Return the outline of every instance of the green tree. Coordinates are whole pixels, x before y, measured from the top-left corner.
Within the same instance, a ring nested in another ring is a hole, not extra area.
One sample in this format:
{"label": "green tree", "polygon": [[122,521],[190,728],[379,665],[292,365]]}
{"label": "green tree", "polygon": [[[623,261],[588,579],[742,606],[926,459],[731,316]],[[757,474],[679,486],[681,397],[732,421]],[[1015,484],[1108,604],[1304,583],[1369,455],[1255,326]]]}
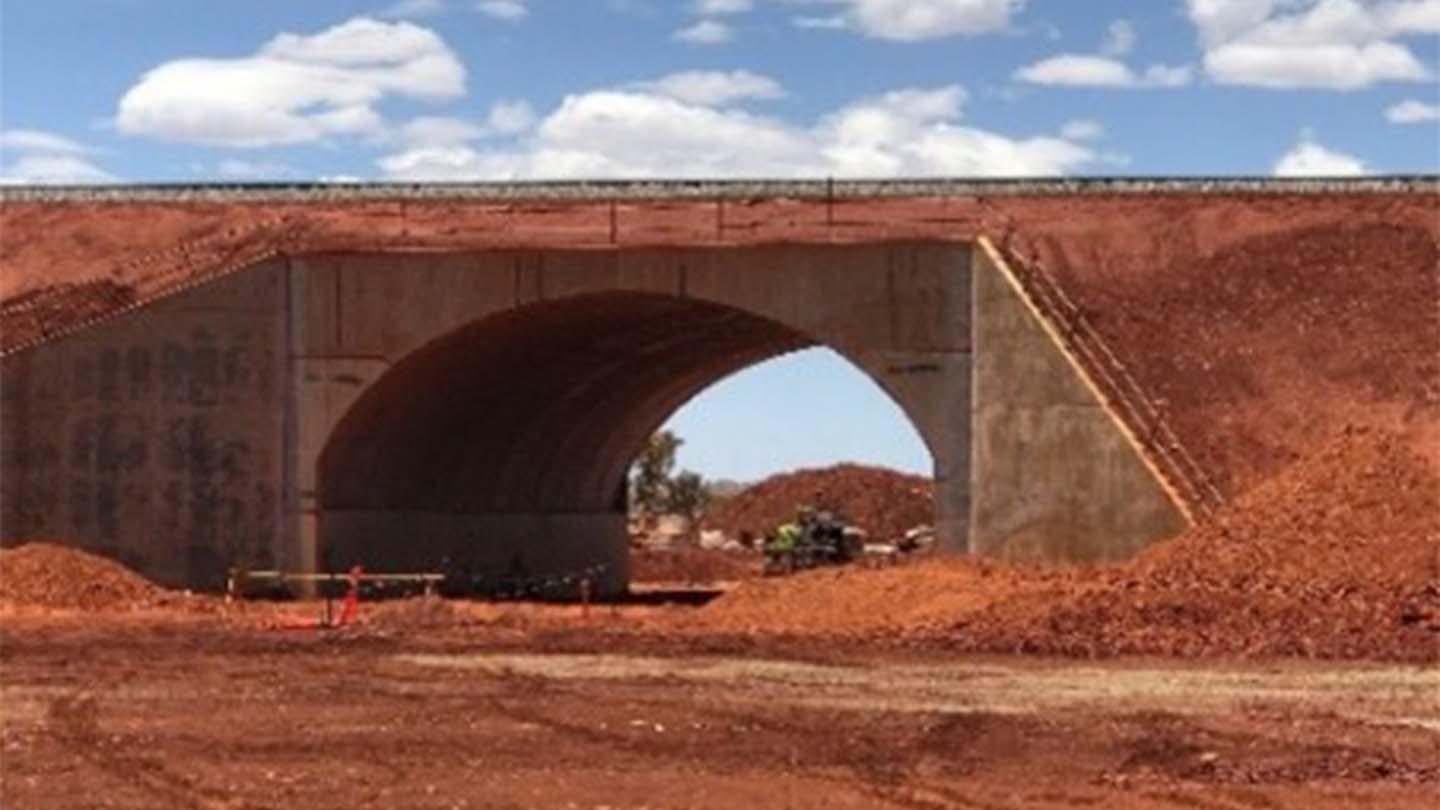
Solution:
{"label": "green tree", "polygon": [[672,432],[667,430],[653,434],[633,463],[630,474],[630,501],[632,509],[650,517],[663,513],[669,505],[670,477],[675,465],[676,452],[684,442]]}
{"label": "green tree", "polygon": [[710,500],[710,493],[701,476],[693,471],[685,470],[677,474],[669,482],[667,504],[669,513],[685,516],[692,535],[698,534],[699,520]]}

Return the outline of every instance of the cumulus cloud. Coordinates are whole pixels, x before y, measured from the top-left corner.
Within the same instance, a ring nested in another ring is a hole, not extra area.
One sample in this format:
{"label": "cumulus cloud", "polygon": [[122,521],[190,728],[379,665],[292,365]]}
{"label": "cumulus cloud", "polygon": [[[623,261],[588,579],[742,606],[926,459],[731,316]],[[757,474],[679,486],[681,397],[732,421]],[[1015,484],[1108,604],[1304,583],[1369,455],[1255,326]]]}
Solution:
{"label": "cumulus cloud", "polygon": [[716,106],[743,99],[758,99],[765,100],[782,98],[785,94],[783,87],[775,79],[745,70],[723,71],[692,70],[670,74],[654,81],[635,84],[635,88],[651,92],[684,102],[707,106]]}
{"label": "cumulus cloud", "polygon": [[487,116],[487,128],[490,133],[511,135],[526,131],[534,125],[536,116],[530,104],[524,100],[509,100],[503,99],[494,103]]}
{"label": "cumulus cloud", "polygon": [[754,94],[691,96],[690,101],[654,90],[661,81],[570,95],[543,117],[530,135],[496,148],[480,149],[465,143],[405,149],[383,157],[377,165],[390,179],[421,180],[646,177],[700,178],[830,176],[1035,176],[1067,174],[1098,160],[1098,156],[1076,139],[1050,136],[1015,138],[967,125],[961,121],[965,92],[957,86],[903,89],[847,104],[804,126],[753,113],[733,105]]}
{"label": "cumulus cloud", "polygon": [[260,147],[308,142],[336,135],[374,134],[384,127],[375,105],[388,96],[428,99],[452,98],[464,93],[465,71],[458,58],[435,32],[408,22],[385,22],[359,17],[313,35],[279,34],[252,56],[238,59],[184,59],[168,62],[149,71],[120,98],[115,123],[120,132],[202,145],[241,147]]}
{"label": "cumulus cloud", "polygon": [[1363,161],[1352,155],[1326,148],[1315,141],[1312,133],[1305,132],[1298,143],[1278,160],[1273,169],[1273,175],[1285,177],[1331,177],[1365,175],[1371,172]]}
{"label": "cumulus cloud", "polygon": [[1414,124],[1440,121],[1440,104],[1430,104],[1413,99],[1409,99],[1391,106],[1385,110],[1385,118],[1392,124]]}
{"label": "cumulus cloud", "polygon": [[433,116],[425,116],[411,120],[399,128],[398,136],[403,143],[413,146],[451,146],[465,143],[485,137],[487,133],[484,127],[460,118]]}
{"label": "cumulus cloud", "polygon": [[1187,0],[1187,8],[1203,46],[1205,72],[1218,83],[1282,89],[1293,88],[1352,90],[1387,81],[1424,81],[1431,73],[1402,40],[1406,36],[1440,33],[1440,0]]}
{"label": "cumulus cloud", "polygon": [[1108,28],[1096,54],[1062,53],[1017,69],[1013,75],[1013,79],[1034,84],[1058,86],[1116,88],[1155,88],[1184,86],[1191,81],[1190,67],[1153,64],[1140,71],[1133,69],[1119,58],[1133,50],[1138,38],[1132,23],[1124,19],[1114,21]]}
{"label": "cumulus cloud", "polygon": [[1018,80],[1034,84],[1049,85],[1121,88],[1145,88],[1178,87],[1189,83],[1192,74],[1188,67],[1155,64],[1138,73],[1119,60],[1104,56],[1081,54],[1061,54],[1018,69],[1013,76]]}
{"label": "cumulus cloud", "polygon": [[695,44],[709,45],[722,44],[730,41],[733,37],[733,29],[728,23],[711,19],[703,19],[691,25],[676,31],[673,35],[674,39]]}
{"label": "cumulus cloud", "polygon": [[440,116],[423,116],[410,120],[391,134],[389,140],[397,141],[406,148],[445,148],[458,146],[477,140],[518,135],[531,128],[535,122],[535,114],[528,102],[521,100],[500,100],[493,105],[481,124],[461,118]]}
{"label": "cumulus cloud", "polygon": [[1001,31],[1007,28],[1013,16],[1023,6],[1024,0],[837,0],[844,8],[837,17],[848,27],[870,37],[900,41],[915,41],[955,36],[971,36]]}
{"label": "cumulus cloud", "polygon": [[117,178],[94,163],[90,157],[100,151],[63,136],[39,130],[10,129],[0,131],[0,184],[91,184],[115,182]]}

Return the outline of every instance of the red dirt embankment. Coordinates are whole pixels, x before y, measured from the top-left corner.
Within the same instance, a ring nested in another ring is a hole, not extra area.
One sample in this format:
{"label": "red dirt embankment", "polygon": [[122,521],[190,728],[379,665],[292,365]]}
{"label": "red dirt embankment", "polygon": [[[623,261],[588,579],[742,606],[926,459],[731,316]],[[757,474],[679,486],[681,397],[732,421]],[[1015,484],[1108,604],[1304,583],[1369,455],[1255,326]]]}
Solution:
{"label": "red dirt embankment", "polygon": [[43,542],[32,542],[9,549],[0,549],[0,603],[21,607],[70,608],[89,610],[129,609],[150,606],[161,602],[165,591],[116,562],[72,548]]}
{"label": "red dirt embankment", "polygon": [[1036,256],[1053,273],[1122,360],[1224,494],[1234,495],[1273,475],[1347,425],[1371,425],[1399,433],[1440,470],[1440,274],[1440,246],[1434,233],[1440,210],[1431,199],[1429,227],[1376,200],[1377,212],[1336,219],[1318,218],[1319,208],[1281,199],[1189,208],[1159,201],[1095,231],[1088,246],[1056,235],[1016,239],[1016,252]]}
{"label": "red dirt embankment", "polygon": [[694,624],[711,632],[786,633],[873,637],[904,635],[942,643],[957,650],[1100,656],[1135,654],[1186,656],[1282,655],[1427,661],[1440,660],[1440,478],[1393,433],[1356,427],[1231,504],[1213,524],[1201,526],[1124,564],[1092,568],[1033,568],[978,561],[936,561],[879,571],[833,570],[747,584],[703,609]]}
{"label": "red dirt embankment", "polygon": [[880,541],[897,538],[908,529],[934,521],[933,483],[930,479],[880,467],[851,464],[843,464],[821,469],[804,469],[772,476],[714,505],[703,519],[704,528],[724,531],[733,538],[746,531],[758,539],[780,524],[794,519],[798,506],[822,504],[840,511],[849,521],[865,530],[871,538]]}

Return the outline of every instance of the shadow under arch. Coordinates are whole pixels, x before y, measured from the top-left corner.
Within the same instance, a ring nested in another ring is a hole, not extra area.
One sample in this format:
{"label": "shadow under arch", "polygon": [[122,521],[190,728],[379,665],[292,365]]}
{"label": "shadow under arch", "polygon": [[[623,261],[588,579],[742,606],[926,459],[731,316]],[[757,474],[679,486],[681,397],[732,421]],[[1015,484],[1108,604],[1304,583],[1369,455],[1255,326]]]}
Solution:
{"label": "shadow under arch", "polygon": [[[335,425],[317,462],[321,554],[341,566],[359,562],[374,570],[433,570],[442,565],[478,570],[521,568],[526,575],[550,577],[602,565],[601,590],[619,590],[626,582],[625,472],[646,438],[680,406],[717,381],[759,362],[810,346],[827,345],[886,391],[862,365],[839,348],[764,316],[705,300],[651,293],[611,291],[536,302],[486,316],[439,337],[407,355],[371,385]],[[914,429],[917,425],[901,401],[888,391]]]}

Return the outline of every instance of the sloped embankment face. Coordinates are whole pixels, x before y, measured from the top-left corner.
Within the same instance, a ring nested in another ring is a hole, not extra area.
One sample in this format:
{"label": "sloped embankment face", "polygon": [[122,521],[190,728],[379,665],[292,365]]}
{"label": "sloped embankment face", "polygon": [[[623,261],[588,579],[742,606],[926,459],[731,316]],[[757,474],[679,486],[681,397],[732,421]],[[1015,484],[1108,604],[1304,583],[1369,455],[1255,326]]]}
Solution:
{"label": "sloped embankment face", "polygon": [[713,632],[814,634],[877,639],[908,638],[961,651],[1016,652],[1090,656],[1145,654],[1180,656],[1276,655],[1434,662],[1440,655],[1440,477],[1395,434],[1366,427],[1343,431],[1316,452],[1237,500],[1212,524],[1200,526],[1124,564],[1096,568],[1015,566],[971,560],[937,561],[879,571],[851,569],[813,572],[790,579],[748,583],[702,610],[695,625]]}
{"label": "sloped embankment face", "polygon": [[[1163,205],[1135,213],[1138,221],[1105,230],[1087,252],[1078,236],[1030,239],[1027,247],[1058,277],[1222,491],[1234,496],[1306,456],[1348,425],[1374,426],[1399,434],[1406,445],[1440,463],[1440,297],[1440,253],[1435,228],[1413,221],[1419,204],[1391,214],[1378,200],[1374,210],[1336,208],[1327,218],[1292,201],[1238,201],[1205,209]],[[1284,215],[1293,208],[1294,223],[1286,228]]]}

